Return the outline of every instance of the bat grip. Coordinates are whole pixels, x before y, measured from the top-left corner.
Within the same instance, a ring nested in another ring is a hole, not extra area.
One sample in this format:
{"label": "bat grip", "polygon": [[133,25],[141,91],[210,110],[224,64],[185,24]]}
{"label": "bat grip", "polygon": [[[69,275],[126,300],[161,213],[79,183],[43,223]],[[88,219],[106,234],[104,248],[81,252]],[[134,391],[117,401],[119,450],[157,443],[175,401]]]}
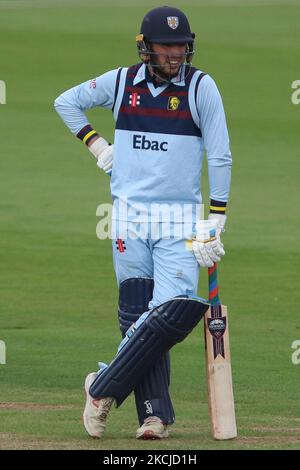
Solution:
{"label": "bat grip", "polygon": [[214,263],[213,267],[209,268],[208,267],[209,285],[209,301],[211,305],[219,305],[221,304],[219,296],[218,282],[217,275],[217,263]]}

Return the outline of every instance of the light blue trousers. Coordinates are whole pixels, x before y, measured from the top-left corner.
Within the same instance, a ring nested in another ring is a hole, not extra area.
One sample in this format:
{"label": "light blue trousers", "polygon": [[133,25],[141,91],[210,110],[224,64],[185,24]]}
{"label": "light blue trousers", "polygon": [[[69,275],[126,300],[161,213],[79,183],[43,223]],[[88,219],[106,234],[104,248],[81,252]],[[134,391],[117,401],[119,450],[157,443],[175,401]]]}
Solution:
{"label": "light blue trousers", "polygon": [[[156,223],[155,230],[147,231],[148,224],[137,232],[143,234],[143,238],[136,238],[137,233],[136,226],[128,222],[128,227],[126,231],[116,232],[118,238],[113,239],[113,254],[114,266],[117,279],[118,285],[126,279],[136,277],[148,277],[154,279],[154,288],[153,297],[149,304],[149,309],[158,306],[167,300],[179,295],[197,295],[198,280],[199,274],[199,265],[191,249],[191,245],[187,243],[186,239],[173,237],[171,232],[171,237],[161,238],[147,238],[156,233],[166,233],[159,230],[162,224]],[[180,229],[176,234],[180,233]]]}

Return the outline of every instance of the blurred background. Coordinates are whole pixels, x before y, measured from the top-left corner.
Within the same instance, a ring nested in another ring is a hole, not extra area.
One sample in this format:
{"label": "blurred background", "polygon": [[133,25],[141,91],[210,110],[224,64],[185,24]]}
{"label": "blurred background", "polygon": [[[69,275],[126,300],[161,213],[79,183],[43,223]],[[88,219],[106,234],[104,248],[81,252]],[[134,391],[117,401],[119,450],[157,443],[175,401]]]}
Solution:
{"label": "blurred background", "polygon": [[[145,443],[135,442],[136,419],[133,397],[111,415],[105,439],[96,445],[85,435],[81,425],[83,379],[87,373],[96,369],[98,360],[109,362],[115,353],[120,337],[117,319],[118,293],[113,270],[110,241],[99,241],[96,236],[96,208],[101,203],[110,201],[109,180],[96,166],[93,158],[82,143],[71,135],[52,107],[54,99],[64,90],[119,66],[128,66],[138,62],[135,40],[143,17],[150,9],[167,2],[72,0],[0,0],[0,79],[6,83],[6,104],[0,104],[0,338],[6,345],[6,364],[0,365],[0,448],[89,448],[112,449],[138,448],[193,449],[300,448],[299,378],[300,366],[292,363],[292,342],[300,338],[299,297],[299,137],[300,105],[292,103],[292,83],[300,78],[300,40],[299,33],[300,1],[216,1],[176,1],[168,2],[186,12],[196,36],[194,65],[214,77],[222,96],[226,112],[233,156],[233,172],[226,233],[223,238],[227,255],[220,265],[221,298],[229,309],[232,363],[239,438],[231,442],[214,442],[211,437],[207,405],[202,324],[186,340],[172,351],[173,369],[171,388],[178,419],[167,442]],[[114,123],[110,111],[97,109],[87,113],[91,123],[108,140],[113,141]],[[200,295],[207,297],[206,273],[202,273]],[[209,201],[206,173],[204,177],[204,201]]]}

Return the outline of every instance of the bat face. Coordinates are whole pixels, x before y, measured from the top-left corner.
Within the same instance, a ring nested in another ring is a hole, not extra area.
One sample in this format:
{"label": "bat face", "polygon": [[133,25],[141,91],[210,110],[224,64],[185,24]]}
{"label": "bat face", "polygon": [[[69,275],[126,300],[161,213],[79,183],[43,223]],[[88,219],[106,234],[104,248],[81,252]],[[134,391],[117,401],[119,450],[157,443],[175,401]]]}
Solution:
{"label": "bat face", "polygon": [[228,327],[228,323],[227,308],[220,304],[218,305],[212,305],[205,315],[205,323],[204,321],[205,333],[206,363],[207,369],[208,398],[212,429],[214,438],[220,440],[231,439],[237,436],[232,380]]}

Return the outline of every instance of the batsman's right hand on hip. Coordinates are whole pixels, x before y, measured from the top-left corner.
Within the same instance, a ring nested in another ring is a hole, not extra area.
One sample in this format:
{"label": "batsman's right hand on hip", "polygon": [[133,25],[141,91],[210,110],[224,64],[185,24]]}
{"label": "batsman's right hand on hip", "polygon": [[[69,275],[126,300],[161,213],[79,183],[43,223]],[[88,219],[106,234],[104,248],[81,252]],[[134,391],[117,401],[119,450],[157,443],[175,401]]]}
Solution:
{"label": "batsman's right hand on hip", "polygon": [[215,220],[201,220],[196,223],[196,232],[192,241],[192,248],[195,256],[198,262],[201,267],[212,267],[215,262],[219,262],[221,259],[221,257],[225,255],[224,246],[221,241],[220,236],[220,230],[218,230],[217,224]]}
{"label": "batsman's right hand on hip", "polygon": [[103,170],[108,174],[111,175],[112,168],[113,164],[113,159],[114,145],[109,145],[107,141],[104,138],[100,137],[94,141],[89,147],[90,152],[94,155],[97,160],[97,166]]}

